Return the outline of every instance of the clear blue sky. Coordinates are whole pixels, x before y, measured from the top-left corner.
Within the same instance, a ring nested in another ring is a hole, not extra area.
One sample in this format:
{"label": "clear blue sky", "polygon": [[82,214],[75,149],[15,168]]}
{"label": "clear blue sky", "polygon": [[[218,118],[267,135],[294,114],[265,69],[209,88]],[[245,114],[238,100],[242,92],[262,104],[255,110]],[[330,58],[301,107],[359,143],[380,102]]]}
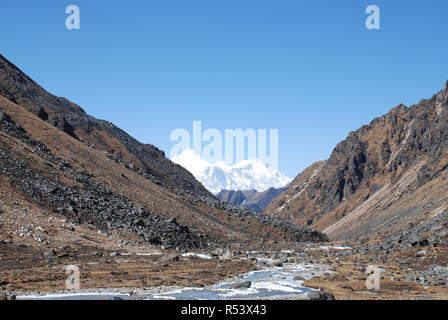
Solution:
{"label": "clear blue sky", "polygon": [[[335,145],[349,133],[400,103],[413,104],[439,90],[448,78],[448,18],[448,1],[444,0],[370,0],[302,0],[157,0],[104,1],[96,0],[26,0],[0,0],[0,53],[13,62],[50,92],[78,103],[90,114],[113,122],[143,142],[154,144],[168,153],[174,144],[168,139],[172,130],[178,128],[191,130],[192,120],[201,120],[204,128],[279,128],[279,167],[282,172],[292,177],[316,160],[327,159]],[[378,5],[381,10],[381,30],[366,30],[365,25],[365,10],[368,4]],[[81,13],[81,29],[70,31],[65,28],[65,8],[71,4],[79,5]]]}

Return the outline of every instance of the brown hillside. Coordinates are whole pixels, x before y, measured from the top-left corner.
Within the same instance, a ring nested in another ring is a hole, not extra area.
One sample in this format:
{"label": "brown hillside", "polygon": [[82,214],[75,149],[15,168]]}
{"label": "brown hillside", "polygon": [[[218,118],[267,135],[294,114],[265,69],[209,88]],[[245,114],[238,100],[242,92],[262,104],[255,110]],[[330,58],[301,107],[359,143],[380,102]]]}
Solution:
{"label": "brown hillside", "polygon": [[444,88],[431,98],[410,107],[400,105],[394,108],[387,114],[375,119],[369,124],[349,134],[347,139],[338,144],[327,161],[314,164],[295,179],[288,190],[278,198],[274,199],[264,212],[304,225],[308,225],[324,231],[334,238],[355,238],[361,235],[370,235],[378,231],[386,231],[393,227],[399,231],[406,223],[423,221],[430,215],[436,215],[448,209],[446,180],[448,164],[448,81]]}

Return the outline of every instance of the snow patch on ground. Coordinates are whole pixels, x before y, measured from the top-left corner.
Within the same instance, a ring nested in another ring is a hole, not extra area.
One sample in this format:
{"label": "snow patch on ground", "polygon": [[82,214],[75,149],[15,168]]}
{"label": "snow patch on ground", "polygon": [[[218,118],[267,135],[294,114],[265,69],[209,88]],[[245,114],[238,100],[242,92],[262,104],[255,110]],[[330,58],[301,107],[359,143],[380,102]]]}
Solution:
{"label": "snow patch on ground", "polygon": [[208,255],[204,254],[196,253],[186,253],[181,255],[183,256],[181,257],[187,257],[194,256],[198,257],[202,259],[212,259],[212,257]]}

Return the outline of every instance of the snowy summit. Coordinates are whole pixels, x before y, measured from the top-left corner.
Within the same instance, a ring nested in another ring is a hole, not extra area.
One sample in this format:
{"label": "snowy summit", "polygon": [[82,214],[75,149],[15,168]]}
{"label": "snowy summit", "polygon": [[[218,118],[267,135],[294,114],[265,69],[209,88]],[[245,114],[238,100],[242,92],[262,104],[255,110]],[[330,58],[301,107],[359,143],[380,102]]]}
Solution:
{"label": "snowy summit", "polygon": [[234,165],[228,165],[223,162],[212,164],[203,159],[192,149],[187,149],[178,155],[172,158],[172,161],[182,166],[193,174],[195,178],[203,184],[208,190],[214,194],[218,193],[222,190],[256,190],[261,192],[273,187],[278,188],[286,186],[292,179],[284,175],[277,170],[268,167],[258,159],[244,160]]}

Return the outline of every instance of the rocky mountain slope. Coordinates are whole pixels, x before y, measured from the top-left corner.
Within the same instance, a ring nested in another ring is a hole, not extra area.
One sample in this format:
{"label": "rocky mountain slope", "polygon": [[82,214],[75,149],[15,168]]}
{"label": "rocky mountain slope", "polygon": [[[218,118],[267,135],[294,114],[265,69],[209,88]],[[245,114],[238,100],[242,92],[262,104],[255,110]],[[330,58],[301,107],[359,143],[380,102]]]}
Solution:
{"label": "rocky mountain slope", "polygon": [[[152,245],[175,249],[202,248],[213,246],[258,244],[265,236],[272,241],[319,241],[328,239],[324,234],[275,218],[232,206],[215,198],[186,170],[167,159],[162,151],[149,144],[142,144],[111,123],[91,117],[80,107],[65,99],[53,96],[47,92],[6,59],[0,55],[0,178],[2,183],[0,207],[0,237],[28,245],[48,246],[52,243],[68,241],[67,232],[71,235],[80,235],[91,228],[127,243]],[[47,231],[48,220],[65,220],[51,232]],[[31,232],[20,232],[28,229],[27,220],[32,217],[36,228]],[[17,219],[23,215],[28,219]]]}
{"label": "rocky mountain slope", "polygon": [[112,123],[89,116],[81,107],[63,98],[53,96],[42,88],[10,62],[0,55],[0,95],[17,104],[79,141],[92,146],[99,150],[107,152],[112,159],[119,161],[124,161],[142,168],[142,173],[154,182],[160,185],[183,192],[206,196],[210,196],[209,192],[188,172],[165,157],[164,152],[149,144],[142,144],[114,125]]}
{"label": "rocky mountain slope", "polygon": [[[350,133],[347,138],[336,146],[328,160],[314,164],[295,178],[287,191],[273,201],[263,212],[304,225],[308,225],[328,233],[334,239],[358,239],[363,236],[371,238],[381,235],[390,240],[391,245],[417,239],[426,239],[432,229],[433,241],[438,241],[446,237],[448,201],[448,81],[442,90],[429,99],[421,100],[418,104],[408,107],[401,104],[391,110],[386,114],[373,120],[370,124]],[[442,232],[438,237],[435,231]]]}
{"label": "rocky mountain slope", "polygon": [[271,188],[262,192],[258,192],[255,190],[236,191],[232,190],[223,190],[217,194],[217,198],[221,200],[237,206],[258,212],[262,212],[270,203],[274,199],[287,190],[286,186],[285,188]]}

